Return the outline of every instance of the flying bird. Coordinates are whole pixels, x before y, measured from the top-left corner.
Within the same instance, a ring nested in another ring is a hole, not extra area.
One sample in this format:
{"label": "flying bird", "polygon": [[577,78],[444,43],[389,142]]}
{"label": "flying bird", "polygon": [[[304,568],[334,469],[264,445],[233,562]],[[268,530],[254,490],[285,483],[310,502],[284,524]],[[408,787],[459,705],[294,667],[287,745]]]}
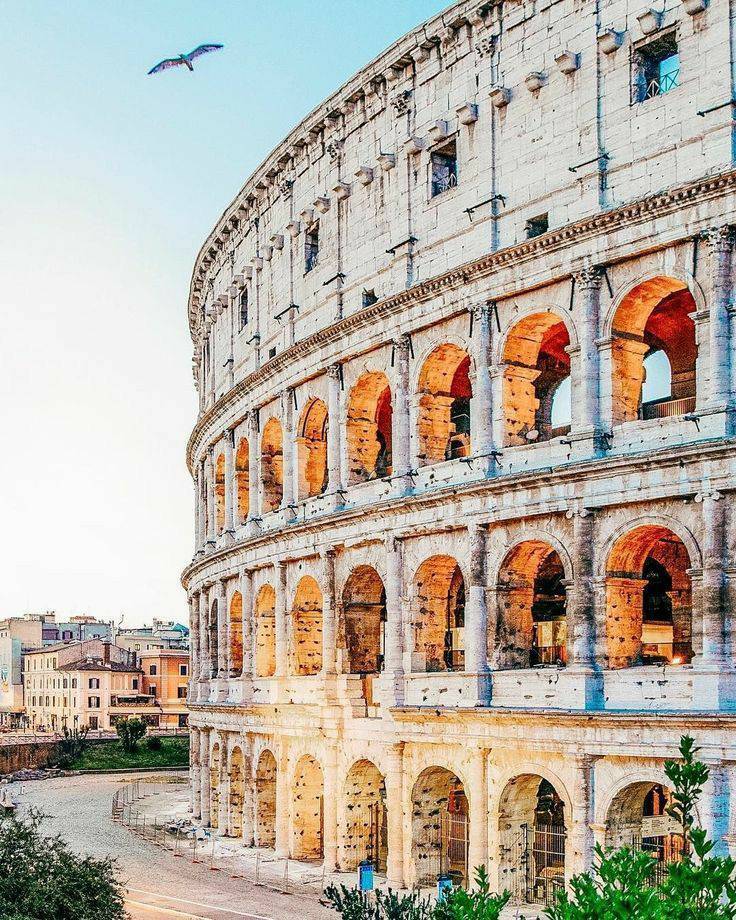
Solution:
{"label": "flying bird", "polygon": [[223,44],[202,44],[187,54],[182,54],[174,58],[168,58],[161,61],[148,71],[148,75],[160,72],[170,68],[185,65],[189,71],[193,71],[192,61],[196,58],[204,54],[221,49]]}

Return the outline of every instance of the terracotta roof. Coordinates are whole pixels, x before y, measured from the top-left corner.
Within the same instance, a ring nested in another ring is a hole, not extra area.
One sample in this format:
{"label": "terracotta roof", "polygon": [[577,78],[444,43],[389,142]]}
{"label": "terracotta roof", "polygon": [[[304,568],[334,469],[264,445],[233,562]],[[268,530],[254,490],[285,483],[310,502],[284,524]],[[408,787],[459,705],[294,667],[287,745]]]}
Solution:
{"label": "terracotta roof", "polygon": [[121,662],[103,662],[98,659],[82,659],[59,666],[56,670],[63,671],[106,671],[136,673],[142,673],[142,669],[135,665],[131,665]]}

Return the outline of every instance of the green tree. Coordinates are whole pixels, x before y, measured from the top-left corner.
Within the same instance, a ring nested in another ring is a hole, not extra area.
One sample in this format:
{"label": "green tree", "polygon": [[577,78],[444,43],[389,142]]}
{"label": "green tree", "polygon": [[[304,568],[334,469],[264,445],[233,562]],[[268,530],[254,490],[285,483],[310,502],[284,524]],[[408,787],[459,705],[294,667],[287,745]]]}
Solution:
{"label": "green tree", "polygon": [[72,767],[75,761],[79,759],[88,745],[87,736],[89,729],[86,725],[81,728],[76,727],[69,729],[65,723],[62,729],[62,737],[58,744],[58,752],[55,758],[55,762],[59,767],[68,768]]}
{"label": "green tree", "polygon": [[61,837],[44,837],[39,830],[41,815],[32,811],[27,819],[21,820],[14,817],[0,817],[0,917],[4,920],[119,920],[126,918],[121,883],[117,880],[113,861],[78,856],[70,851]]}
{"label": "green tree", "polygon": [[129,753],[135,752],[138,748],[138,742],[143,738],[147,730],[146,724],[142,719],[135,717],[128,718],[119,720],[116,724],[116,730],[122,746],[125,751]]}

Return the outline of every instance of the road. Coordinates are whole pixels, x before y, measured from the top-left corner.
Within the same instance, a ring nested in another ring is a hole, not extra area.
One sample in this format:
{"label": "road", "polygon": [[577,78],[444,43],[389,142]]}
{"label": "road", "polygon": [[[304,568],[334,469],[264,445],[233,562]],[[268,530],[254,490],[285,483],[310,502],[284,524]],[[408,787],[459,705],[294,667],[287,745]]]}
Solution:
{"label": "road", "polygon": [[130,782],[131,776],[117,775],[111,776],[79,776],[16,784],[12,787],[14,798],[25,806],[34,806],[45,814],[43,829],[50,834],[60,833],[75,851],[98,858],[110,856],[116,859],[127,890],[127,907],[133,920],[260,920],[336,920],[338,915],[323,907],[314,898],[281,894],[240,879],[232,879],[223,872],[213,872],[206,867],[178,858],[142,839],[124,827],[113,822],[110,815],[112,797],[116,789]]}

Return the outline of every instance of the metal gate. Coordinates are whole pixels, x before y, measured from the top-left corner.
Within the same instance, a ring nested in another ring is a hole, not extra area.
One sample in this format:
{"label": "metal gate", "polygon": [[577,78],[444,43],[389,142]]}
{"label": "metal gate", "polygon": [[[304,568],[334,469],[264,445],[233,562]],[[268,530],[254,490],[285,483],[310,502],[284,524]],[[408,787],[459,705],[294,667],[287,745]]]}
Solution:
{"label": "metal gate", "polygon": [[522,825],[520,832],[514,837],[506,847],[509,866],[508,877],[505,881],[514,902],[552,906],[555,901],[556,893],[564,888],[566,829],[560,826],[536,824],[532,826]]}
{"label": "metal gate", "polygon": [[670,866],[682,860],[685,852],[685,839],[682,834],[670,833],[670,834],[654,837],[634,837],[630,845],[632,850],[648,853],[652,858],[652,870],[646,881],[649,886],[654,887],[660,885],[666,880]]}
{"label": "metal gate", "polygon": [[364,858],[371,862],[377,872],[386,872],[387,836],[387,816],[386,809],[382,802],[375,802],[370,805],[370,819],[367,852]]}
{"label": "metal gate", "polygon": [[468,818],[467,814],[460,812],[446,812],[442,814],[440,849],[440,874],[451,875],[456,884],[466,886],[468,881],[468,859],[469,837]]}

